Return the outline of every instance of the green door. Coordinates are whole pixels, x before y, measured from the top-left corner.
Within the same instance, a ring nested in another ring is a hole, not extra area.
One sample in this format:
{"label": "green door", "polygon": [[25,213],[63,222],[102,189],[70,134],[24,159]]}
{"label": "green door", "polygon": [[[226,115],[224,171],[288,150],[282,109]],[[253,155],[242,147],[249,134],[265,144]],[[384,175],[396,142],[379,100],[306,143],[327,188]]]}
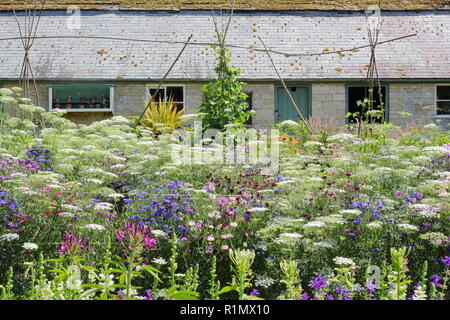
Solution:
{"label": "green door", "polygon": [[[277,86],[276,91],[275,121],[278,123],[287,120],[292,120],[298,122],[300,118],[288,94],[283,86]],[[287,86],[293,98],[305,119],[308,119],[310,115],[309,111],[310,109],[309,104],[310,100],[309,95],[309,87]]]}

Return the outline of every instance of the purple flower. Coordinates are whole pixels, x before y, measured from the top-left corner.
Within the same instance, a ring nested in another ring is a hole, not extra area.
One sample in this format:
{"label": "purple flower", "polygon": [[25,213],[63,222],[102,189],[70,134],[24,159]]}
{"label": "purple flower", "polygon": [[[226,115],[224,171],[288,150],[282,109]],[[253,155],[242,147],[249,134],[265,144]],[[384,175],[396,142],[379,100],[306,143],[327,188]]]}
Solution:
{"label": "purple flower", "polygon": [[365,286],[365,288],[367,293],[373,293],[375,292],[377,287],[376,286],[374,283],[372,283]]}
{"label": "purple flower", "polygon": [[360,217],[357,218],[357,219],[353,221],[354,224],[358,224],[362,222],[362,218]]}
{"label": "purple flower", "polygon": [[450,266],[450,256],[446,256],[445,258],[440,261],[445,264],[445,268],[449,268]]}
{"label": "purple flower", "polygon": [[146,297],[145,295],[144,300],[154,300],[154,298],[153,293],[151,289],[147,289],[146,292]]}
{"label": "purple flower", "polygon": [[250,294],[251,296],[258,297],[260,296],[260,292],[256,289],[254,289]]}
{"label": "purple flower", "polygon": [[339,286],[336,287],[336,292],[340,297],[343,300],[353,300],[353,297],[350,296],[351,291],[345,288],[343,288]]}
{"label": "purple flower", "polygon": [[440,287],[443,285],[438,282],[442,279],[440,276],[436,275],[432,275],[432,277],[433,281],[431,282],[430,283],[430,284],[434,284],[436,287]]}
{"label": "purple flower", "polygon": [[324,278],[319,274],[318,275],[318,276],[310,282],[310,287],[315,290],[325,289],[323,288],[325,288],[327,284],[327,280]]}
{"label": "purple flower", "polygon": [[412,202],[413,201],[413,197],[412,199],[409,195],[405,195],[407,196],[404,196],[404,200],[408,202]]}
{"label": "purple flower", "polygon": [[128,204],[132,202],[134,200],[130,199],[123,199],[123,202],[126,204]]}
{"label": "purple flower", "polygon": [[309,300],[309,297],[307,293],[302,293],[301,296],[300,300]]}

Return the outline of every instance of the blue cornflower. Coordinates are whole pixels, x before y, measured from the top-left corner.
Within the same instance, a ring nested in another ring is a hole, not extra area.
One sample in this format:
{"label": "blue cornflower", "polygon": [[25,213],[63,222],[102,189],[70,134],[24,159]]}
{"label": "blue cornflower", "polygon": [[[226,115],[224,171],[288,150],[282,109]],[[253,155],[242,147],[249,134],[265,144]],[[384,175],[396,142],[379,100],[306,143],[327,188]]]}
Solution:
{"label": "blue cornflower", "polygon": [[362,218],[360,217],[357,218],[357,219],[353,221],[354,224],[358,224],[362,222]]}

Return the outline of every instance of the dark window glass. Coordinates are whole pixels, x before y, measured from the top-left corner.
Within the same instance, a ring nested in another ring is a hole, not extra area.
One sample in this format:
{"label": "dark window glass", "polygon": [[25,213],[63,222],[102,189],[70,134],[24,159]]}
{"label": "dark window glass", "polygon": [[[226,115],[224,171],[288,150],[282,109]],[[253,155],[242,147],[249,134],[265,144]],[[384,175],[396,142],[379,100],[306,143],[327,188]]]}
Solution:
{"label": "dark window glass", "polygon": [[450,100],[450,86],[437,86],[437,99],[440,100]]}
{"label": "dark window glass", "polygon": [[173,101],[176,102],[184,102],[183,87],[167,87],[167,96],[173,98]]}
{"label": "dark window glass", "polygon": [[174,103],[174,104],[177,108],[178,111],[182,110],[184,107],[183,103]]}
{"label": "dark window glass", "polygon": [[[157,94],[154,98],[153,100],[157,102],[161,101],[159,100],[163,101],[165,97],[165,90],[164,88],[160,88]],[[150,97],[151,97],[156,93],[157,89],[156,88],[152,89],[154,88],[150,89]]]}
{"label": "dark window glass", "polygon": [[63,85],[51,86],[53,99],[52,104],[52,108],[57,109],[110,109],[110,87],[105,85],[82,85]]}
{"label": "dark window glass", "polygon": [[437,104],[437,115],[450,115],[450,101],[438,101]]}
{"label": "dark window glass", "polygon": [[[363,101],[364,99],[369,97],[369,87],[348,87],[348,111],[351,113],[360,112],[360,119],[362,115],[362,108],[358,105],[357,101]],[[380,109],[380,99],[378,90],[375,86],[373,96],[374,104],[374,108]],[[381,90],[382,96],[382,100],[384,104],[384,109],[386,109],[386,87],[382,87]],[[349,122],[353,123],[357,120],[353,117],[349,117]],[[377,123],[381,121],[381,119],[377,119]]]}

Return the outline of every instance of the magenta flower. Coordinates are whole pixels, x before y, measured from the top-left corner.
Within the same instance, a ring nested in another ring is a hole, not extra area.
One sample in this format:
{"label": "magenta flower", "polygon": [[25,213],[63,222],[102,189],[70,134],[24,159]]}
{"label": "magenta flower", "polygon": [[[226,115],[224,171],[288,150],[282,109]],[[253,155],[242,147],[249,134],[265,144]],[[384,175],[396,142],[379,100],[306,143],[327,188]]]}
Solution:
{"label": "magenta flower", "polygon": [[135,225],[129,222],[124,222],[124,230],[116,230],[116,235],[117,239],[121,244],[121,245],[130,250],[132,250],[134,245],[141,245],[147,250],[155,246],[157,241],[155,238],[151,238],[151,229],[143,225]]}
{"label": "magenta flower", "polygon": [[64,242],[60,246],[59,254],[63,256],[67,253],[85,252],[89,247],[89,238],[85,237],[79,237],[79,238],[74,235],[72,231],[68,231],[64,237]]}

